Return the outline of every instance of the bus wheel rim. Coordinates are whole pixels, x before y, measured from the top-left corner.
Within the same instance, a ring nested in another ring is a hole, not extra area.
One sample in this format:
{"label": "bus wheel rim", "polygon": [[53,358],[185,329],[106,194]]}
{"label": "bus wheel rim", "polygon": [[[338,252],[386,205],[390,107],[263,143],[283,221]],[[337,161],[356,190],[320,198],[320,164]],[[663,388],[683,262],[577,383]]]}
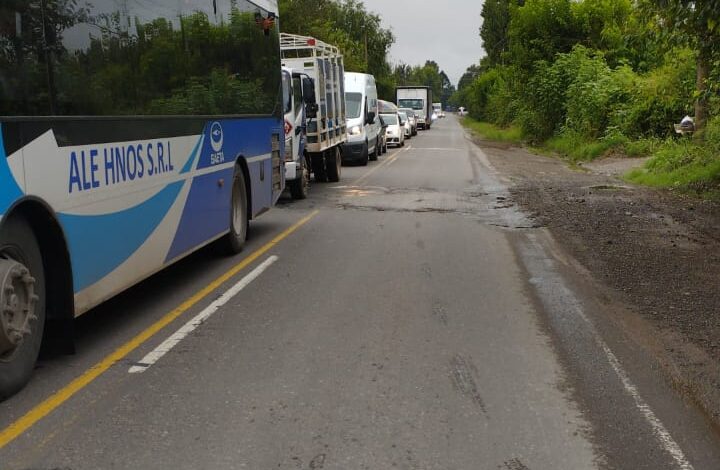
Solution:
{"label": "bus wheel rim", "polygon": [[19,347],[25,339],[32,334],[31,323],[38,318],[35,313],[35,304],[38,298],[34,291],[35,280],[31,275],[29,271],[23,264],[8,258],[0,258],[0,359],[11,356]]}

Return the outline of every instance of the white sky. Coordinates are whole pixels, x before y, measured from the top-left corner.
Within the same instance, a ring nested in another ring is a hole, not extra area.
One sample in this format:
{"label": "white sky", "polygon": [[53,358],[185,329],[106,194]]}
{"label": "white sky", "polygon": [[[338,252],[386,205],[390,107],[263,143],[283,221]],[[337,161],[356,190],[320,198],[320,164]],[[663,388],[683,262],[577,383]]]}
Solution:
{"label": "white sky", "polygon": [[[396,63],[404,62],[410,65],[424,64],[426,60],[435,60],[455,85],[468,66],[477,63],[484,54],[479,33],[481,21],[480,15],[483,0],[362,0],[368,10],[377,14],[382,18],[383,27],[391,29],[396,39],[390,53],[391,62]],[[420,41],[421,35],[425,36],[424,41]]]}

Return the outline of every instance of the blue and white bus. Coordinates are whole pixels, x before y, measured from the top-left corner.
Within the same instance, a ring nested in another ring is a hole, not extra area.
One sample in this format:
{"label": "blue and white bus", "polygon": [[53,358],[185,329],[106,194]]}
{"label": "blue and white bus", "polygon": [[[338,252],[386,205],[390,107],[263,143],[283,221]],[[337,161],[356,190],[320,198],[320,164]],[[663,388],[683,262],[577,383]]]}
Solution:
{"label": "blue and white bus", "polygon": [[273,206],[284,188],[284,170],[281,156],[284,139],[279,37],[275,0],[2,0],[0,12],[0,399],[17,392],[29,379],[43,339],[66,335],[66,327],[75,317],[216,239],[234,253],[240,250],[245,240],[248,222]]}

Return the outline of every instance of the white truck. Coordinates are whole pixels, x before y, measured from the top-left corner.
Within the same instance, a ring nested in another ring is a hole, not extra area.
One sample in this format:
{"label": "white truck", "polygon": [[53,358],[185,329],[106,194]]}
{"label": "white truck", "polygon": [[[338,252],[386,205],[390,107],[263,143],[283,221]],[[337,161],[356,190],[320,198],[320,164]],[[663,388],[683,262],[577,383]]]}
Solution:
{"label": "white truck", "polygon": [[[280,33],[281,63],[291,75],[306,75],[310,80],[305,81],[306,85],[303,89],[303,100],[305,104],[305,148],[303,153],[309,163],[316,182],[338,182],[340,177],[342,161],[341,156],[341,147],[346,141],[346,111],[344,87],[344,69],[343,58],[338,48],[311,37]],[[285,165],[297,170],[302,165],[301,156],[286,152],[286,159],[293,158],[296,165]],[[285,175],[297,178],[297,172],[294,176],[290,171]]]}
{"label": "white truck", "polygon": [[418,128],[426,130],[431,128],[432,124],[432,88],[425,86],[402,86],[396,88],[396,103],[399,108],[411,108],[416,112]]}

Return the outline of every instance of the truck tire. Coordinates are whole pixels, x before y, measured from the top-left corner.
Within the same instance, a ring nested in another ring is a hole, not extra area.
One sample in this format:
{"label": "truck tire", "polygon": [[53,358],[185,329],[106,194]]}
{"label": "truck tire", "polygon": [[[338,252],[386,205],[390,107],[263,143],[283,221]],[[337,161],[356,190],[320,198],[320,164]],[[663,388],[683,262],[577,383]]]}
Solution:
{"label": "truck tire", "polygon": [[245,180],[243,173],[240,167],[236,165],[234,173],[231,194],[230,217],[230,230],[223,239],[225,251],[229,254],[234,254],[239,253],[242,249],[246,240],[249,222],[247,196]]}
{"label": "truck tire", "polygon": [[288,183],[292,197],[297,200],[306,199],[308,195],[310,174],[307,166],[306,158],[303,156],[300,160],[300,177]]}
{"label": "truck tire", "polygon": [[369,160],[372,161],[377,161],[380,150],[379,145],[379,138],[376,138],[376,140],[373,152],[369,154]]}
{"label": "truck tire", "polygon": [[[9,397],[21,389],[30,379],[40,350],[46,318],[46,298],[44,268],[39,244],[29,224],[21,217],[12,216],[5,221],[0,229],[0,280],[2,292],[0,298],[4,307],[10,303],[16,306],[11,310],[3,309],[0,314],[6,316],[0,320],[0,344],[4,350],[0,355],[0,401]],[[23,338],[18,341],[18,331],[8,325],[21,326]],[[7,290],[12,290],[13,300],[7,299]],[[11,345],[9,335],[13,335],[17,345]],[[24,312],[22,316],[16,316],[19,310]]]}
{"label": "truck tire", "polygon": [[332,182],[337,182],[340,180],[341,170],[341,156],[340,152],[339,147],[336,146],[326,152],[325,166],[326,170],[327,181]]}
{"label": "truck tire", "polygon": [[315,154],[311,156],[311,161],[315,182],[327,182],[327,176],[325,168],[325,164],[324,159],[322,154]]}

